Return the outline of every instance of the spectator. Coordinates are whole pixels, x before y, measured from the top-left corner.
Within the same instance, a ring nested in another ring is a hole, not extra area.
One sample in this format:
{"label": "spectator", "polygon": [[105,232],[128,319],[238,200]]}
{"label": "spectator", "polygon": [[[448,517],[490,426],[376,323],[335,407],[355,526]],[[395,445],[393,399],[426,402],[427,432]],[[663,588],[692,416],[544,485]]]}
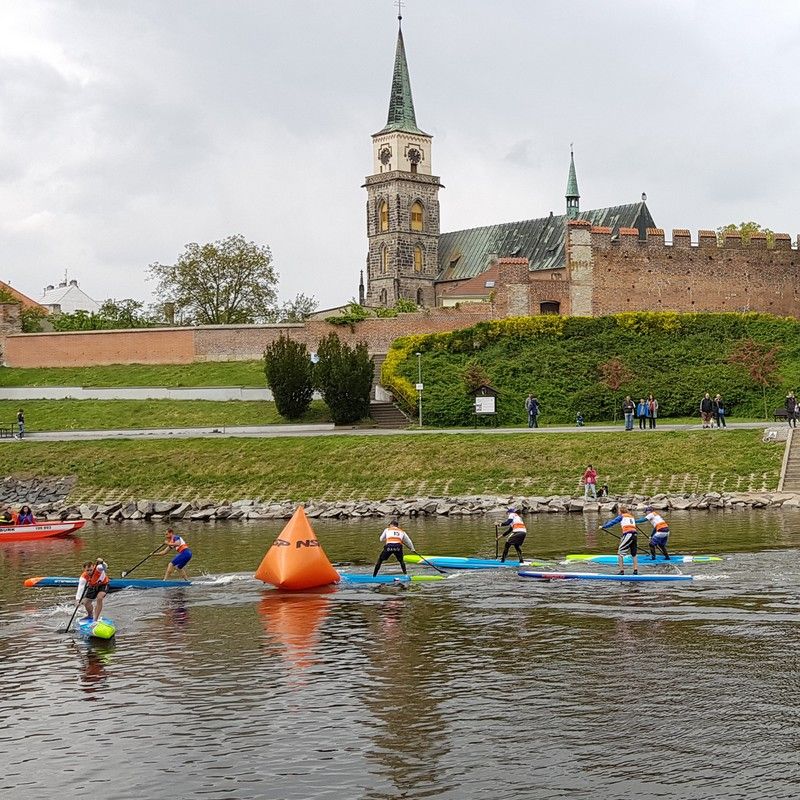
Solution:
{"label": "spectator", "polygon": [[584,499],[589,499],[590,493],[594,499],[597,499],[596,483],[597,477],[597,473],[591,464],[589,464],[583,475],[582,479],[584,486]]}
{"label": "spectator", "polygon": [[579,427],[583,427],[584,425],[584,419],[583,415],[581,411],[578,411],[576,418],[576,426]]}
{"label": "spectator", "polygon": [[29,505],[23,505],[20,510],[18,515],[17,522],[18,525],[32,525],[36,523],[31,509]]}
{"label": "spectator", "polygon": [[636,407],[635,403],[631,399],[629,395],[627,395],[622,403],[622,407],[625,423],[625,431],[633,430],[633,417]]}
{"label": "spectator", "polygon": [[656,422],[658,414],[658,402],[652,393],[650,393],[647,400],[648,414],[649,428],[652,429],[656,428]]}
{"label": "spectator", "polygon": [[790,391],[785,399],[785,408],[787,415],[787,421],[790,427],[797,427],[798,407],[798,401],[793,391]]}
{"label": "spectator", "polygon": [[528,424],[529,428],[538,428],[538,418],[540,411],[539,401],[533,394],[529,394],[525,402],[525,406],[528,417]]}
{"label": "spectator", "polygon": [[22,439],[24,435],[25,429],[25,421],[24,412],[21,407],[18,412],[17,417],[18,433],[17,438]]}
{"label": "spectator", "polygon": [[724,403],[720,395],[718,393],[714,398],[712,404],[712,413],[714,422],[717,428],[726,428],[725,411]]}
{"label": "spectator", "polygon": [[636,415],[638,419],[639,429],[643,431],[646,427],[647,409],[647,404],[644,398],[640,398],[640,400],[636,408]]}
{"label": "spectator", "polygon": [[711,422],[713,407],[712,401],[708,392],[706,392],[700,403],[700,411],[702,426],[705,429],[711,427]]}
{"label": "spectator", "polygon": [[602,485],[598,491],[598,497],[605,497],[605,498],[609,497],[609,488],[607,482]]}

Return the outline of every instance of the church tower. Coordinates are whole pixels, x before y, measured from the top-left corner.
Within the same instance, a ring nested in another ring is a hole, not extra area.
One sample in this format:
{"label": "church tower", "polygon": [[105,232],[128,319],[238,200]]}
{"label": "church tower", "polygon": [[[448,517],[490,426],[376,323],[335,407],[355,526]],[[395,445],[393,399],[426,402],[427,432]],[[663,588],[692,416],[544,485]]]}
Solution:
{"label": "church tower", "polygon": [[569,220],[577,219],[580,213],[579,202],[580,198],[577,181],[573,150],[571,145],[570,152],[570,163],[566,193],[566,213]]}
{"label": "church tower", "polygon": [[418,305],[430,307],[435,305],[434,284],[438,271],[439,205],[438,200],[439,178],[431,174],[431,136],[417,127],[401,24],[398,33],[387,125],[372,136],[373,174],[366,178],[368,251],[366,304],[375,307],[391,307],[400,299],[410,300]]}

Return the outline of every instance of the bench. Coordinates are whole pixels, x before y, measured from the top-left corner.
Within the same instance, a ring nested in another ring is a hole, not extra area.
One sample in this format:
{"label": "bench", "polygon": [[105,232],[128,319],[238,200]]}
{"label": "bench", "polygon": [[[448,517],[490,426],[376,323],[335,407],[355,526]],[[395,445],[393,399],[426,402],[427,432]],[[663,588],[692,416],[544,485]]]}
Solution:
{"label": "bench", "polygon": [[781,407],[774,410],[774,421],[784,421],[788,420],[789,415],[785,407]]}
{"label": "bench", "polygon": [[14,425],[4,425],[0,424],[0,438],[13,438],[15,434],[15,430]]}

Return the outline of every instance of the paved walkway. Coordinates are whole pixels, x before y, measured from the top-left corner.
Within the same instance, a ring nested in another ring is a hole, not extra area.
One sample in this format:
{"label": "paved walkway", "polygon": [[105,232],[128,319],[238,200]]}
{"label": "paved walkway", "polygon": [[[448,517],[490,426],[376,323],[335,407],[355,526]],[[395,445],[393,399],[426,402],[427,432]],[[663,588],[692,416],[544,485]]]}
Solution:
{"label": "paved walkway", "polygon": [[[302,437],[328,435],[349,435],[370,436],[447,434],[451,435],[488,434],[515,434],[537,436],[555,433],[576,433],[582,435],[612,432],[625,433],[621,425],[588,426],[581,428],[573,426],[563,426],[532,429],[526,428],[483,428],[436,429],[426,428],[388,429],[335,427],[331,424],[309,424],[305,425],[271,425],[267,426],[102,430],[35,432],[28,434],[22,442],[16,439],[0,439],[0,443],[11,443],[20,444],[26,441],[76,441],[118,439],[151,439],[222,438],[244,437],[251,438]],[[729,423],[728,429],[772,429],[778,432],[777,439],[785,440],[788,429],[784,423],[748,422],[744,423]],[[657,429],[642,431],[635,429],[630,432],[630,436],[656,435],[660,432],[673,431],[702,430],[701,424],[660,424]],[[725,435],[723,429],[718,435]]]}

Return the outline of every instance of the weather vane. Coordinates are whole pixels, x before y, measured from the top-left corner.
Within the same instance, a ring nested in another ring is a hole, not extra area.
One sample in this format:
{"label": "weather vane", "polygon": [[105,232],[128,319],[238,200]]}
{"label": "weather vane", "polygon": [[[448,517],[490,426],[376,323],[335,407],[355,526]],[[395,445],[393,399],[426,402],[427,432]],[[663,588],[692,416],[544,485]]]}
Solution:
{"label": "weather vane", "polygon": [[405,4],[404,0],[395,0],[396,6],[397,4],[398,16],[398,20],[402,20],[402,8]]}

